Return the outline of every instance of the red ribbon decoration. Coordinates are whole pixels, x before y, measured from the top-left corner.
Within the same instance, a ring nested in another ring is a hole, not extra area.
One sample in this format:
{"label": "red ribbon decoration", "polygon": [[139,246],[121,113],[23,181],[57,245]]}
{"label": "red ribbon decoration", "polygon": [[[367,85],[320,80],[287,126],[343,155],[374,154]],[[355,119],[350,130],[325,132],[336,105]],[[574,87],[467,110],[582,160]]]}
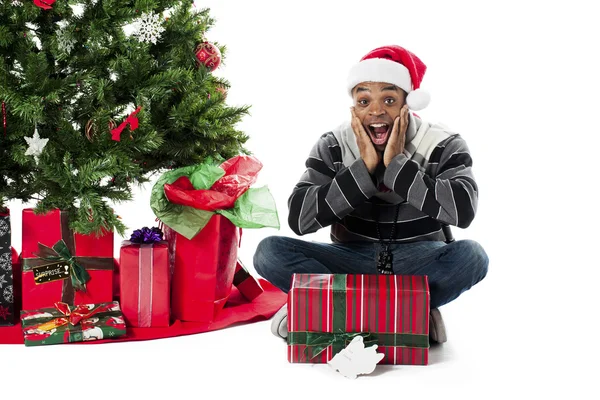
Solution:
{"label": "red ribbon decoration", "polygon": [[5,138],[7,134],[7,123],[6,110],[6,106],[5,102],[2,102],[3,123],[4,130],[4,134]]}
{"label": "red ribbon decoration", "polygon": [[46,10],[52,9],[52,4],[54,4],[56,0],[34,0],[34,3],[36,6]]}
{"label": "red ribbon decoration", "polygon": [[51,330],[70,323],[70,324],[74,326],[78,324],[82,321],[88,319],[95,314],[106,310],[108,306],[100,306],[91,310],[88,305],[80,305],[71,310],[68,304],[61,302],[56,302],[53,306],[66,317],[60,317],[39,325],[35,328],[42,331],[51,331]]}
{"label": "red ribbon decoration", "polygon": [[136,115],[141,110],[142,106],[138,106],[136,110],[129,115],[117,128],[111,130],[112,136],[112,140],[116,141],[120,141],[120,137],[122,132],[128,124],[131,132],[137,129],[139,125],[139,121]]}
{"label": "red ribbon decoration", "polygon": [[154,261],[152,244],[141,244],[138,257],[139,261],[140,277],[138,284],[138,295],[139,299],[138,310],[138,323],[140,327],[152,327],[152,296],[154,289],[154,281],[153,277]]}

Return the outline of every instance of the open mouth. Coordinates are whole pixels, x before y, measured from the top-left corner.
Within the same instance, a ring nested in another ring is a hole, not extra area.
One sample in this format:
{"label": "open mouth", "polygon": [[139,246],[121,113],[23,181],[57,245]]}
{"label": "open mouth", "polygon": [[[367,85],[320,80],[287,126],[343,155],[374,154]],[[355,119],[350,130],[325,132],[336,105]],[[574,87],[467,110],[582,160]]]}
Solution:
{"label": "open mouth", "polygon": [[386,143],[388,139],[391,125],[384,123],[376,123],[368,125],[368,129],[372,142],[376,145],[382,145]]}

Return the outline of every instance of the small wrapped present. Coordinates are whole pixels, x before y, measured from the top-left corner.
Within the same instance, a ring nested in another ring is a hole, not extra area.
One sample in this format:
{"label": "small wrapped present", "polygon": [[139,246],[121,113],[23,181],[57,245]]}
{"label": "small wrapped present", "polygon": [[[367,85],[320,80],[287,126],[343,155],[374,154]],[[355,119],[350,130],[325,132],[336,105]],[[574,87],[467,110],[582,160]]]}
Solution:
{"label": "small wrapped present", "polygon": [[120,251],[120,304],[128,326],[133,327],[168,327],[170,323],[170,276],[168,246],[167,242],[162,240],[162,232],[156,228],[143,228],[134,232],[130,240],[123,242]]}
{"label": "small wrapped present", "polygon": [[256,279],[249,273],[247,269],[238,258],[237,262],[233,283],[239,291],[247,300],[252,301],[262,293],[263,293],[263,289],[257,279]]}
{"label": "small wrapped present", "polygon": [[113,301],[113,272],[114,268],[113,247],[113,232],[104,232],[103,236],[77,234],[69,229],[68,213],[60,210],[55,210],[45,214],[36,215],[32,209],[24,209],[23,214],[22,289],[22,309],[37,309],[50,306],[59,301],[70,305],[89,304],[96,304]]}
{"label": "small wrapped present", "polygon": [[288,294],[288,361],[294,363],[325,363],[329,361],[357,336],[362,336],[366,347],[370,344],[378,344],[377,352],[384,354],[381,364],[400,364],[423,365],[428,364],[430,295],[427,276],[375,275],[365,275],[293,274],[291,289]]}
{"label": "small wrapped present", "polygon": [[0,326],[5,326],[14,325],[15,319],[15,314],[13,274],[13,253],[14,251],[11,246],[11,233],[10,214],[7,209],[5,212],[0,213]]}
{"label": "small wrapped present", "polygon": [[117,338],[126,334],[126,325],[118,302],[113,302],[97,304],[80,305],[72,308],[66,303],[58,302],[51,308],[44,308],[37,310],[21,311],[21,320],[25,346],[31,346],[59,344]]}
{"label": "small wrapped present", "polygon": [[231,293],[237,261],[237,252],[242,228],[280,227],[274,200],[267,188],[249,188],[255,182],[262,165],[257,159],[249,156],[237,156],[218,165],[209,160],[202,164],[169,171],[158,180],[152,191],[151,206],[155,214],[164,225],[165,237],[170,244],[172,267],[171,309],[174,319],[186,321],[211,322],[224,306]]}

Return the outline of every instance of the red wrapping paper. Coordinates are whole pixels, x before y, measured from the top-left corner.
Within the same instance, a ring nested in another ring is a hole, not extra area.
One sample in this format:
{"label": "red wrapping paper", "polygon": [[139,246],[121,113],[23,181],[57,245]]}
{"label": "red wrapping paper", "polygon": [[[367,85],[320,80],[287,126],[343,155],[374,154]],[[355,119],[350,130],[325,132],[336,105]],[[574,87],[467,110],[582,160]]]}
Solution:
{"label": "red wrapping paper", "polygon": [[[324,274],[294,274],[288,297],[288,343],[293,340],[293,332],[343,332],[369,332],[382,337],[394,333],[419,335],[421,340],[428,343],[430,299],[427,276],[377,275],[345,275],[343,287],[334,294],[334,275]],[[385,354],[380,364],[397,364],[426,365],[428,361],[428,348],[404,346],[385,346],[379,338],[377,352]],[[334,356],[332,346],[328,346],[323,352],[312,358],[312,350],[305,345],[288,344],[288,362],[295,363],[326,363]],[[334,321],[334,317],[340,317],[339,310],[334,310],[336,297],[343,302],[342,310],[341,320]]]}
{"label": "red wrapping paper", "polygon": [[239,259],[236,266],[236,268],[233,283],[240,292],[247,300],[251,301],[263,293],[263,289],[260,284],[248,271]]}
{"label": "red wrapping paper", "polygon": [[19,255],[15,249],[11,247],[12,264],[13,282],[14,306],[14,310],[15,316],[18,316],[22,309],[21,292],[21,267]]}
{"label": "red wrapping paper", "polygon": [[170,279],[168,245],[165,241],[152,244],[140,244],[124,241],[120,250],[120,300],[121,308],[128,326],[137,327],[168,327],[170,323]]}
{"label": "red wrapping paper", "polygon": [[[67,213],[59,210],[54,210],[42,215],[35,215],[32,209],[24,209],[22,221],[22,249],[21,258],[23,262],[31,258],[36,258],[35,254],[38,250],[38,242],[51,247],[62,239],[74,248],[73,257],[91,257],[101,259],[110,259],[111,269],[101,269],[86,268],[90,276],[85,292],[75,290],[72,305],[105,303],[113,301],[113,270],[114,266],[113,247],[113,232],[107,232],[102,236],[76,234],[68,229],[68,218]],[[64,286],[66,280],[60,280],[39,284],[35,284],[33,270],[26,271],[22,264],[22,309],[29,310],[51,307],[54,303],[62,301],[69,303],[64,296],[67,291]],[[84,266],[86,262],[81,262]]]}
{"label": "red wrapping paper", "polygon": [[225,175],[219,179],[207,190],[199,190],[195,189],[188,176],[181,177],[171,184],[164,184],[164,191],[167,198],[171,203],[187,206],[208,211],[214,211],[220,209],[228,209],[234,207],[236,201],[241,196],[256,182],[258,174],[262,168],[262,163],[253,157],[249,156],[240,155],[226,161],[219,166],[225,171]]}
{"label": "red wrapping paper", "polygon": [[218,214],[212,216],[208,223],[191,241],[165,225],[165,236],[169,243],[173,274],[172,278],[171,309],[173,318],[183,321],[211,322],[223,308],[231,292],[237,259],[237,251],[240,234],[240,230],[226,218]]}
{"label": "red wrapping paper", "polygon": [[[243,195],[258,179],[258,174],[263,166],[261,162],[252,156],[247,156],[241,155],[232,158],[222,163],[220,167],[225,171],[225,175],[214,183],[210,189],[214,191],[224,193],[236,199]],[[233,202],[230,207],[233,207]]]}
{"label": "red wrapping paper", "polygon": [[119,260],[115,258],[114,260],[113,279],[113,299],[120,302],[120,260]]}

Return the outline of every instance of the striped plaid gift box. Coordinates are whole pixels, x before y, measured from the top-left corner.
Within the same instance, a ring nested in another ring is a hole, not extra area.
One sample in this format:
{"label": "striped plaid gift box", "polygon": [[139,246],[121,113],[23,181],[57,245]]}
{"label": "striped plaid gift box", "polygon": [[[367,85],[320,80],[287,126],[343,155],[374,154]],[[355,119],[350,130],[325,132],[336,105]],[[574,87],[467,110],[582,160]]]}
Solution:
{"label": "striped plaid gift box", "polygon": [[294,274],[291,288],[288,294],[288,361],[294,363],[326,363],[341,350],[357,335],[363,336],[366,348],[373,344],[379,345],[377,351],[385,355],[380,364],[428,365],[430,296],[427,276],[318,274]]}

